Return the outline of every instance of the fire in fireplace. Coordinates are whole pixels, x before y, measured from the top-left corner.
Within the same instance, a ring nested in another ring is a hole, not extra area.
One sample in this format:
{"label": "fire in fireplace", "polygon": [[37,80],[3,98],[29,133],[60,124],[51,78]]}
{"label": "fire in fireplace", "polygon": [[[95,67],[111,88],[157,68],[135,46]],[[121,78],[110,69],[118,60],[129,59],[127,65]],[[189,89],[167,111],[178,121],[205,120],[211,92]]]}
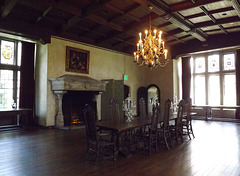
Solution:
{"label": "fire in fireplace", "polygon": [[63,104],[62,106],[63,110],[64,122],[65,126],[78,125],[82,125],[84,124],[83,119],[83,110],[86,104],[87,104],[91,105],[92,109],[94,109],[96,112],[96,105],[95,94],[97,94],[97,92],[87,91],[68,91],[63,97]]}

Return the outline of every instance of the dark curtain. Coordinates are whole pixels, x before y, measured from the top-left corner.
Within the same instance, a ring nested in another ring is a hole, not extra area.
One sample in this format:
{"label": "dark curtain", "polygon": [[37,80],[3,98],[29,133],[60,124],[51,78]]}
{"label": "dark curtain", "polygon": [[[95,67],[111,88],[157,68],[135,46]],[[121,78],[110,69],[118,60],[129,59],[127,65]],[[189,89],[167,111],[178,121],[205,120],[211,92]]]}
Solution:
{"label": "dark curtain", "polygon": [[190,94],[191,82],[191,76],[190,59],[192,57],[182,57],[182,97],[184,100],[188,100],[186,99],[190,98]]}
{"label": "dark curtain", "polygon": [[29,114],[28,125],[33,125],[34,123],[34,112],[35,94],[35,90],[34,71],[34,55],[35,45],[34,43],[22,42],[22,54],[20,72],[20,92],[19,107],[22,108],[28,108],[32,109],[32,113]]}
{"label": "dark curtain", "polygon": [[[236,51],[236,91],[237,101],[237,105],[240,105],[240,49],[239,49],[237,50]],[[238,109],[236,112],[236,118],[239,119],[240,119],[240,112]]]}

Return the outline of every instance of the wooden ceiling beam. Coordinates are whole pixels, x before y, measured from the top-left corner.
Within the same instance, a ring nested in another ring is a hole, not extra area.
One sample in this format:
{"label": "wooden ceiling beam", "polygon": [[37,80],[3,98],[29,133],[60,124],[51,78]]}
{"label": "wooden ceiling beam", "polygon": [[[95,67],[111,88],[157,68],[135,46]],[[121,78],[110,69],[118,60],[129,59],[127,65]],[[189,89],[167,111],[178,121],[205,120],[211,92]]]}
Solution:
{"label": "wooden ceiling beam", "polygon": [[[162,37],[169,37],[173,36],[182,32],[184,32],[182,29],[178,28],[173,30],[172,30],[168,32],[167,33],[165,36]],[[136,38],[137,37],[130,36],[132,37],[129,37],[125,39],[124,40],[124,41],[128,40],[132,40]],[[116,43],[112,45],[115,46],[121,43],[119,42]],[[137,44],[134,43],[130,43],[135,46]],[[187,35],[188,37],[192,35]]]}
{"label": "wooden ceiling beam", "polygon": [[168,37],[173,36],[182,32],[185,32],[181,29],[179,28],[175,28],[177,29],[174,29],[170,31],[169,30],[165,36],[166,37]]}
{"label": "wooden ceiling beam", "polygon": [[[200,7],[203,12],[214,22],[212,23],[216,23],[216,21],[215,17],[211,14],[209,14],[208,10],[203,6]],[[229,34],[227,32],[221,24],[218,25],[221,30],[226,34]]]}
{"label": "wooden ceiling beam", "polygon": [[123,43],[130,45],[135,46],[135,43],[129,41],[131,40],[135,38],[135,37],[132,36],[124,39],[115,38],[113,39],[120,41],[113,44],[112,43],[112,47],[114,47]]}
{"label": "wooden ceiling beam", "polygon": [[[9,33],[13,33],[10,31],[14,31],[14,33],[18,36],[26,37],[29,38],[37,40],[44,39],[49,39],[51,36],[55,31],[52,29],[45,26],[46,27],[42,27],[38,25],[32,25],[29,23],[24,22],[17,19],[12,18],[8,17],[7,19],[5,18],[1,20],[0,27],[1,30],[9,31]],[[49,41],[45,41],[46,44]]]}
{"label": "wooden ceiling beam", "polygon": [[[240,25],[236,26],[226,27],[223,29],[227,30],[238,29],[240,30]],[[217,32],[221,30],[220,28],[218,29],[205,30],[203,31],[207,33],[212,32]]]}
{"label": "wooden ceiling beam", "polygon": [[167,22],[162,24],[161,24],[156,27],[159,28],[163,28],[167,26],[172,25],[172,23],[171,22]]}
{"label": "wooden ceiling beam", "polygon": [[36,23],[40,22],[53,8],[52,6],[49,6],[42,14],[40,17],[39,16],[35,22]]}
{"label": "wooden ceiling beam", "polygon": [[[181,44],[175,45],[171,47],[171,54],[172,58],[177,58],[180,56],[188,55],[191,53],[199,52],[201,51],[205,51],[205,52],[209,50],[218,49],[229,47],[235,47],[240,46],[240,40],[236,40],[238,37],[239,39],[240,32],[236,32],[232,33],[229,33],[227,38],[225,35],[226,34],[221,34],[209,36],[208,40],[205,42],[201,42],[197,40],[193,40],[189,41],[185,44]],[[221,42],[217,42],[219,41],[220,38],[221,40]]]}
{"label": "wooden ceiling beam", "polygon": [[[144,17],[140,19],[140,22],[136,22],[129,24],[131,25],[125,26],[123,31],[119,33],[120,32],[111,32],[106,36],[108,37],[105,37],[97,39],[96,43],[104,42],[105,41],[112,38],[117,36],[118,35],[124,34],[125,32],[129,34],[129,35],[133,35],[127,31],[129,31],[141,25],[143,25],[143,24],[148,22],[149,20],[149,15],[148,15],[144,16]],[[159,16],[154,13],[149,14],[151,15],[151,19],[153,20],[157,18],[159,18]]]}
{"label": "wooden ceiling beam", "polygon": [[237,16],[232,16],[234,17],[229,17],[221,19],[216,20],[216,23],[215,23],[211,21],[202,22],[198,23],[195,24],[195,28],[202,28],[216,25],[220,25],[228,23],[237,22],[239,22],[240,18]]}
{"label": "wooden ceiling beam", "polygon": [[193,8],[206,5],[212,3],[222,1],[224,0],[197,0],[196,3],[192,3],[191,1],[186,1],[177,3],[170,6],[170,11],[172,12],[176,12],[189,9],[192,8]]}
{"label": "wooden ceiling beam", "polygon": [[[85,7],[82,9],[84,9],[81,14],[80,16],[75,16],[70,19],[69,20],[68,22],[61,27],[60,33],[64,32],[65,31],[75,25],[81,20],[89,16],[96,10],[100,8],[111,1],[113,0],[98,0],[100,1],[95,1],[89,4]],[[105,25],[104,21],[107,21],[102,18],[96,16],[94,17],[99,19],[97,20],[101,20]]]}
{"label": "wooden ceiling beam", "polygon": [[33,1],[37,1],[44,4],[48,6],[50,6],[59,10],[63,11],[65,13],[71,14],[76,16],[80,16],[82,15],[82,11],[78,8],[70,5],[68,3],[60,2],[62,1],[50,0],[31,0]]}
{"label": "wooden ceiling beam", "polygon": [[176,38],[165,42],[167,43],[165,44],[171,45],[171,43],[178,41],[182,43],[186,43],[187,42],[183,41],[183,39],[191,36],[192,35],[185,35],[187,36],[179,37],[180,38],[174,37]]}
{"label": "wooden ceiling beam", "polygon": [[88,16],[87,19],[88,19],[95,22],[96,23],[101,24],[99,25],[103,25],[118,31],[122,32],[124,29],[121,25],[116,24],[112,22],[109,22],[105,19],[95,15],[92,14]]}
{"label": "wooden ceiling beam", "polygon": [[[218,13],[222,13],[233,10],[235,9],[232,7],[227,7],[225,8],[217,9],[209,11],[207,12],[212,15]],[[184,19],[189,19],[187,20],[194,18],[205,16],[205,13],[203,12],[199,13],[197,13],[192,15],[186,16],[185,15]]]}
{"label": "wooden ceiling beam", "polygon": [[82,33],[78,35],[80,37],[88,35],[90,33],[92,33],[103,36],[106,36],[106,34],[102,32],[97,31],[96,29],[97,29],[99,25],[96,25],[90,29],[86,27],[82,26],[78,26],[77,28],[85,31],[86,32],[82,32]]}
{"label": "wooden ceiling beam", "polygon": [[123,11],[118,8],[108,4],[106,4],[107,7],[114,10],[115,11],[119,13],[119,14],[109,19],[108,21],[112,21],[125,15],[131,18],[136,21],[140,21],[140,19],[130,14],[128,14],[132,11],[133,11],[139,7],[140,7],[140,5],[136,3],[134,5],[130,7],[125,11]]}
{"label": "wooden ceiling beam", "polygon": [[15,6],[17,4],[18,0],[6,0],[4,6],[2,8],[1,17],[3,18],[7,16],[8,16],[8,15],[12,10]]}
{"label": "wooden ceiling beam", "polygon": [[[190,22],[186,20],[182,19],[182,17],[176,13],[172,13],[170,7],[165,4],[165,6],[162,1],[148,0],[147,2],[154,7],[155,11],[154,11],[156,14],[158,10],[158,14],[162,13],[163,14],[162,18],[170,22],[183,30],[187,32],[190,32],[191,35],[201,41],[206,41],[207,35],[202,32],[201,30],[195,29],[194,25]],[[197,2],[204,1],[202,0],[198,0]],[[206,0],[203,2],[208,1],[210,0]],[[189,3],[193,4],[192,2]],[[187,0],[186,2],[188,2]],[[195,4],[197,4],[196,2]]]}

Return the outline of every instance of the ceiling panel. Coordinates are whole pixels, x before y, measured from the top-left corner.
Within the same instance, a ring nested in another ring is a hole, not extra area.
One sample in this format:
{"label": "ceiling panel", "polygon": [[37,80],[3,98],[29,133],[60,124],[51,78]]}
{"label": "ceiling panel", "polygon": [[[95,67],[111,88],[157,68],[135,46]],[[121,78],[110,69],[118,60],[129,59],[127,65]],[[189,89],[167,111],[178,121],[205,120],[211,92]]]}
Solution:
{"label": "ceiling panel", "polygon": [[224,13],[220,13],[214,14],[213,15],[215,19],[221,19],[234,16],[238,16],[238,12],[235,10],[231,10],[233,11],[228,11]]}
{"label": "ceiling panel", "polygon": [[198,23],[211,20],[211,18],[210,17],[205,15],[205,16],[194,18],[188,20],[191,21],[193,23]]}
{"label": "ceiling panel", "polygon": [[186,16],[192,15],[197,13],[201,13],[203,11],[198,7],[196,7],[191,9],[180,11],[179,12],[181,15]]}
{"label": "ceiling panel", "polygon": [[227,1],[221,1],[213,3],[211,3],[203,6],[208,10],[208,11],[222,8],[227,7],[231,7],[232,5],[231,1],[225,0]]}
{"label": "ceiling panel", "polygon": [[[139,32],[144,33],[144,29],[149,29],[149,19],[150,13],[152,18],[152,27],[156,27],[164,32],[163,36],[164,40],[168,41],[170,45],[184,41],[185,42],[194,39],[200,40],[201,42],[208,41],[207,37],[199,37],[199,32],[203,32],[203,36],[208,32],[211,36],[223,32],[218,25],[211,26],[213,23],[210,17],[203,13],[203,9],[195,6],[196,4],[189,0],[100,0],[83,0],[79,1],[73,0],[56,0],[50,1],[30,0],[14,1],[2,1],[1,11],[2,15],[0,23],[1,27],[0,32],[8,31],[10,33],[16,33],[22,36],[32,36],[34,39],[45,38],[47,43],[52,35],[97,45],[119,51],[132,53],[132,48],[135,48]],[[234,17],[229,19],[227,24],[222,25],[229,33],[239,31],[240,22],[229,23],[238,19],[237,15],[239,15],[231,6],[231,1],[219,1],[215,3],[205,4],[210,1],[199,0],[206,9],[218,22],[225,18]],[[170,8],[177,4],[181,8],[187,4],[192,7],[184,10],[171,12]],[[154,9],[150,12],[148,5],[154,5]],[[229,7],[227,13],[220,9]],[[198,22],[200,27],[206,25],[208,26],[197,29]],[[193,34],[188,33],[192,29]],[[187,16],[189,20],[183,18]]]}

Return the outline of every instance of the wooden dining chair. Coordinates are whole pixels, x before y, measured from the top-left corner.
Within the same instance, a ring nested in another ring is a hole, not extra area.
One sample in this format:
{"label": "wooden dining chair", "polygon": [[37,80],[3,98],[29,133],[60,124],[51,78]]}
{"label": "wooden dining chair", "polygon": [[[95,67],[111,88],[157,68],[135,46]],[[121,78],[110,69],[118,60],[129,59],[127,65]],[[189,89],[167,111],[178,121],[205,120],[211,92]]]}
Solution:
{"label": "wooden dining chair", "polygon": [[110,111],[111,119],[120,119],[119,106],[118,102],[117,102],[116,98],[112,98],[110,101],[109,105]]}
{"label": "wooden dining chair", "polygon": [[141,119],[142,119],[146,118],[147,114],[146,113],[146,105],[145,101],[143,97],[142,96],[139,100],[139,110],[140,114],[139,114]]}
{"label": "wooden dining chair", "polygon": [[96,115],[89,105],[88,105],[84,108],[83,113],[84,111],[84,122],[86,127],[87,143],[87,147],[86,158],[87,160],[90,153],[91,153],[95,154],[95,165],[99,159],[102,159],[111,158],[115,161],[116,161],[116,157],[115,152],[116,154],[116,148],[115,143],[116,145],[116,140],[114,136],[113,137],[114,133],[101,133],[96,127]]}
{"label": "wooden dining chair", "polygon": [[171,146],[173,146],[171,138],[171,135],[169,127],[169,121],[170,113],[171,101],[172,100],[168,99],[165,101],[164,108],[164,116],[163,121],[160,125],[160,128],[158,129],[159,137],[159,141],[160,143],[161,139],[163,140],[168,150],[170,149],[168,144],[168,140],[170,142]]}
{"label": "wooden dining chair", "polygon": [[148,148],[148,155],[151,156],[152,150],[153,146],[154,147],[156,152],[158,151],[158,133],[157,131],[158,121],[160,114],[160,109],[161,108],[157,107],[155,109],[154,107],[154,111],[153,114],[151,118],[151,123],[149,127],[148,132],[142,133],[142,138],[141,138],[144,142],[144,149]]}
{"label": "wooden dining chair", "polygon": [[170,127],[170,129],[171,135],[175,137],[178,144],[179,142],[178,140],[180,137],[183,142],[183,121],[182,123],[183,116],[185,105],[185,101],[183,100],[181,100],[178,105],[178,110],[177,117],[175,121],[175,124],[173,125],[168,126]]}
{"label": "wooden dining chair", "polygon": [[192,99],[190,98],[188,98],[185,104],[185,111],[187,114],[183,119],[183,134],[187,134],[189,136],[190,140],[191,138],[190,134],[192,134],[193,138],[195,138],[193,131],[192,124],[192,114],[191,116],[192,108]]}

